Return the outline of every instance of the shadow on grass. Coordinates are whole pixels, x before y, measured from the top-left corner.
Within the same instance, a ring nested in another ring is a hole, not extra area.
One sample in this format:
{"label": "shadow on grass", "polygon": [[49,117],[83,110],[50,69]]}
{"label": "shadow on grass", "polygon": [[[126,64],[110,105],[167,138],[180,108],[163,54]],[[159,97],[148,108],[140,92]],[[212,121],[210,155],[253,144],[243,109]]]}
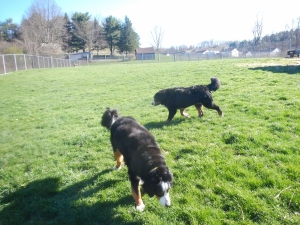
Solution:
{"label": "shadow on grass", "polygon": [[[110,169],[103,171],[89,179],[76,183],[64,189],[58,190],[62,179],[54,177],[34,181],[25,186],[20,188],[16,191],[5,195],[1,200],[1,205],[4,206],[0,212],[0,225],[11,224],[96,224],[127,224],[119,217],[118,219],[115,209],[118,205],[128,205],[129,208],[133,201],[133,197],[129,194],[122,197],[121,193],[118,201],[100,199],[99,201],[88,204],[84,200],[84,204],[81,200],[90,197],[97,193],[101,197],[101,191],[114,186],[120,180],[111,180],[103,182],[99,182],[99,177],[111,171]],[[138,221],[135,223],[130,224],[142,224]]]}
{"label": "shadow on grass", "polygon": [[298,65],[291,65],[283,66],[280,65],[276,66],[270,66],[262,67],[248,68],[251,70],[259,70],[271,72],[276,73],[284,73],[292,75],[299,74],[300,76],[300,66]]}
{"label": "shadow on grass", "polygon": [[165,121],[155,122],[151,122],[144,124],[144,125],[148,130],[161,128],[165,126],[172,126],[177,125],[183,122],[185,118],[177,118],[175,119],[174,119],[170,122]]}

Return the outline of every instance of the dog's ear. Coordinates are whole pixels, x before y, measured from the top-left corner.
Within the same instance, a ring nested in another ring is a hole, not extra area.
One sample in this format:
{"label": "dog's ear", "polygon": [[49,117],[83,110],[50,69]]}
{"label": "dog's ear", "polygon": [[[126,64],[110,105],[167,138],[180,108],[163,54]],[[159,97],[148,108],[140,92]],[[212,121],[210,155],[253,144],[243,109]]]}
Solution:
{"label": "dog's ear", "polygon": [[148,178],[144,180],[144,182],[142,186],[144,191],[150,196],[148,197],[153,197],[155,194],[155,190],[157,183],[156,185],[155,179],[152,176],[148,177]]}
{"label": "dog's ear", "polygon": [[110,111],[111,116],[113,120],[114,121],[119,117],[117,109],[113,109],[115,110]]}
{"label": "dog's ear", "polygon": [[165,169],[165,172],[160,176],[162,176],[162,180],[165,182],[169,182],[172,183],[173,178],[173,174],[172,173],[167,166]]}
{"label": "dog's ear", "polygon": [[118,118],[119,117],[117,109],[112,110],[109,108],[107,108],[105,112],[103,114],[101,124],[102,126],[108,128],[106,129],[110,129],[111,126]]}

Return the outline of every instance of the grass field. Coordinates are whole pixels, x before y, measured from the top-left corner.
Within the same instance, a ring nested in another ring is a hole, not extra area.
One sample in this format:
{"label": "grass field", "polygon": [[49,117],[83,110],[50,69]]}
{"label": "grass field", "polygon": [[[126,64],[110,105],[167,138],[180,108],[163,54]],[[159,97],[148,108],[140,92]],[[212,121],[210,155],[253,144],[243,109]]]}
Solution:
{"label": "grass field", "polygon": [[[182,224],[300,224],[300,71],[299,60],[293,61],[286,59],[248,59],[243,60],[218,60],[191,62],[128,64],[105,64],[83,67],[18,71],[0,77],[0,225],[13,224]],[[115,163],[109,139],[109,131],[100,126],[101,115],[107,107],[118,108],[120,114],[133,116],[153,134],[162,149],[169,167],[174,175],[174,183],[171,193],[172,206],[168,208],[160,206],[157,199],[144,195],[145,211],[139,212],[135,210],[126,167],[118,171],[111,170]],[[225,117],[219,117],[216,111],[204,109],[204,118],[197,118],[197,112],[193,106],[186,110],[191,116],[190,120],[180,116],[179,111],[171,123],[165,124],[169,112],[162,106],[152,107],[153,95],[160,89],[177,86],[191,86],[197,84],[209,84],[211,76],[217,76],[222,82],[221,88],[213,94],[215,103],[221,107]]]}

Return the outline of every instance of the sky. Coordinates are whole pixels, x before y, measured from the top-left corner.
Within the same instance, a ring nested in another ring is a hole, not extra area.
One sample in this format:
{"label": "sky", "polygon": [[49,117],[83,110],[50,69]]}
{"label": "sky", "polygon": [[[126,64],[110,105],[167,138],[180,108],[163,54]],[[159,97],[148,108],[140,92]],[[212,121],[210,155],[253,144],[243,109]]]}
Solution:
{"label": "sky", "polygon": [[[295,28],[297,19],[300,15],[300,0],[273,1],[269,0],[161,0],[60,0],[55,0],[56,4],[61,8],[62,13],[66,13],[70,15],[75,12],[79,12],[83,13],[88,12],[92,16],[101,20],[111,15],[123,21],[126,15],[130,19],[136,32],[139,34],[141,47],[150,47],[153,43],[151,35],[155,26],[160,27],[164,30],[164,34],[162,47],[167,48],[172,46],[176,47],[181,45],[192,46],[197,46],[200,42],[213,40],[218,41],[236,41],[249,40],[253,39],[252,30],[257,17],[263,19],[263,36],[285,30],[288,25],[288,29]],[[34,0],[0,0],[0,21],[2,22],[11,17],[14,23],[20,24],[23,18],[32,4]]]}

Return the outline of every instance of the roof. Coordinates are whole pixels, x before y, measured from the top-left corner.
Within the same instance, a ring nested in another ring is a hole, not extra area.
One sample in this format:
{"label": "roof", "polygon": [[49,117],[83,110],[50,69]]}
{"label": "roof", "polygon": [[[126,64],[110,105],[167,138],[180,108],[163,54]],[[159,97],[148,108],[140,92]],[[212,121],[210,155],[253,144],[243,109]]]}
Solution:
{"label": "roof", "polygon": [[154,55],[155,52],[153,48],[154,47],[148,47],[144,48],[136,48],[135,50],[136,54],[146,54],[153,53]]}

